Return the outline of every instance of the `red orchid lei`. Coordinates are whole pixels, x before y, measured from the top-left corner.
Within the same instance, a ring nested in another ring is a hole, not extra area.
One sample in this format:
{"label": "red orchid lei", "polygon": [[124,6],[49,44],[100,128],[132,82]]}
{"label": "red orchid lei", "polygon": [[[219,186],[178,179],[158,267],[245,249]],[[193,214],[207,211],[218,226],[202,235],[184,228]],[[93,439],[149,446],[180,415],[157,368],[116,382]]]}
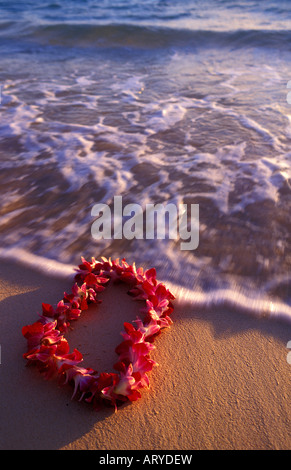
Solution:
{"label": "red orchid lei", "polygon": [[[70,294],[65,293],[63,299],[57,304],[56,308],[49,304],[42,304],[42,314],[39,320],[33,324],[23,327],[22,334],[27,340],[27,352],[23,355],[29,364],[35,364],[47,379],[55,377],[59,378],[62,383],[71,383],[74,387],[73,397],[80,396],[79,400],[84,400],[92,404],[96,408],[100,408],[102,403],[108,403],[114,406],[126,401],[134,401],[141,397],[140,389],[150,386],[147,374],[157,364],[148,356],[154,347],[152,343],[163,328],[170,326],[172,322],[169,316],[173,310],[171,300],[175,297],[163,284],[158,282],[156,278],[156,270],[152,268],[144,272],[142,268],[136,269],[135,264],[130,265],[123,259],[120,264],[118,259],[114,260],[103,258],[97,262],[93,257],[91,263],[82,258],[82,262],[76,270],[75,283]],[[81,313],[87,309],[89,305],[99,303],[98,293],[104,290],[110,280],[115,281],[122,281],[128,283],[130,287],[129,294],[136,299],[146,300],[146,307],[140,310],[145,314],[143,320],[137,317],[134,327],[131,323],[124,323],[123,341],[115,348],[120,360],[113,366],[117,373],[98,372],[90,368],[84,368],[79,365],[83,359],[82,354],[76,349],[70,354],[68,341],[63,337],[72,320],[77,320]]]}

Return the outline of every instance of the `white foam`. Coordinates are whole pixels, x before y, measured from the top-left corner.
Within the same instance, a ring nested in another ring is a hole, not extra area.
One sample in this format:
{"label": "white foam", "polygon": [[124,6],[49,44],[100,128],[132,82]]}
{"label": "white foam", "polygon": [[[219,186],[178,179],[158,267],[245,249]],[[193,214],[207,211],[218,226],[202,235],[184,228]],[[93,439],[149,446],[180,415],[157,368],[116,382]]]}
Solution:
{"label": "white foam", "polygon": [[112,88],[115,92],[119,92],[123,95],[122,99],[125,101],[133,101],[135,102],[139,100],[141,95],[145,88],[144,81],[144,76],[132,76],[124,80],[119,80],[112,84]]}
{"label": "white foam", "polygon": [[[259,318],[268,318],[272,320],[282,320],[287,322],[291,322],[291,307],[285,303],[270,298],[266,296],[259,296],[254,292],[245,292],[241,289],[237,288],[214,289],[209,292],[203,292],[200,290],[191,289],[178,285],[166,280],[164,284],[172,291],[176,298],[176,302],[186,305],[193,305],[193,307],[203,309],[228,308]],[[14,249],[0,249],[0,258],[7,261],[13,261],[21,264],[45,275],[58,279],[69,280],[74,280],[76,266],[66,264],[29,253],[22,249],[16,248]]]}
{"label": "white foam", "polygon": [[245,293],[238,290],[226,289],[219,289],[208,292],[204,292],[192,290],[166,282],[167,286],[174,294],[179,302],[192,305],[196,308],[210,309],[223,307],[233,309],[252,316],[260,318],[268,318],[274,320],[281,320],[291,322],[291,307],[285,303],[271,299],[267,297],[257,297],[256,294],[251,292]]}
{"label": "white foam", "polygon": [[150,115],[145,124],[148,130],[155,132],[164,131],[171,128],[177,123],[182,120],[186,112],[186,109],[181,102],[170,101],[168,102],[162,102],[152,103],[145,107],[145,111]]}

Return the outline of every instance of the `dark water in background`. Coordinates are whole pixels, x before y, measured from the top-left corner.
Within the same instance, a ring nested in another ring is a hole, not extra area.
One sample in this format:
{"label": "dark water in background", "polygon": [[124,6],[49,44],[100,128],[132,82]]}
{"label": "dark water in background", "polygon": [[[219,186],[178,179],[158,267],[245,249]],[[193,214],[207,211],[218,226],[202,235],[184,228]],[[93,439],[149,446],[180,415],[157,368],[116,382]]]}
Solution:
{"label": "dark water in background", "polygon": [[[1,96],[0,119],[0,242],[2,256],[9,252],[26,259],[31,254],[69,264],[78,264],[81,257],[101,256],[124,257],[138,265],[156,266],[160,277],[191,290],[205,292],[221,288],[233,293],[245,287],[260,296],[267,292],[287,305],[290,301],[291,231],[291,105],[287,103],[287,83],[291,78],[291,2],[223,1],[75,1],[62,1],[0,2],[0,74]],[[123,196],[124,204],[134,202],[143,206],[148,203],[200,204],[200,244],[195,251],[180,251],[180,240],[94,240],[91,235],[91,207],[97,203],[111,204],[116,195]]]}

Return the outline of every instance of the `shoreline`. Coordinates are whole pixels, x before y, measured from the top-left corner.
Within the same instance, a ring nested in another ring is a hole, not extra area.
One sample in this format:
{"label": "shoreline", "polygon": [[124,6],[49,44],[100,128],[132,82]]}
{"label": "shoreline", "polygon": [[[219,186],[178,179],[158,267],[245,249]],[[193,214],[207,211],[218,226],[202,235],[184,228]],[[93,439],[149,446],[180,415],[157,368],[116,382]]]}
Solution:
{"label": "shoreline", "polygon": [[[54,279],[12,262],[2,262],[0,269],[0,335],[1,353],[0,376],[1,403],[0,410],[0,449],[5,449],[122,450],[275,449],[287,449],[291,448],[290,425],[290,380],[291,366],[287,361],[287,343],[291,338],[291,327],[286,323],[250,317],[228,309],[200,310],[176,301],[172,318],[174,322],[169,331],[164,331],[156,341],[152,357],[160,364],[149,374],[150,390],[143,390],[141,399],[114,412],[111,408],[95,412],[89,405],[71,399],[72,389],[65,387],[60,388],[55,381],[45,381],[35,369],[26,367],[22,355],[27,344],[21,334],[21,327],[35,321],[42,302],[54,304],[62,298],[64,291],[71,291],[71,281]],[[91,366],[97,369],[99,365],[91,362],[97,356],[101,367],[107,367],[106,357],[111,364],[122,323],[137,314],[137,305],[126,297],[122,303],[122,292],[113,294],[114,286],[101,306],[99,319],[90,316],[74,325],[73,335],[82,353],[87,354]],[[103,341],[95,341],[99,324]]]}

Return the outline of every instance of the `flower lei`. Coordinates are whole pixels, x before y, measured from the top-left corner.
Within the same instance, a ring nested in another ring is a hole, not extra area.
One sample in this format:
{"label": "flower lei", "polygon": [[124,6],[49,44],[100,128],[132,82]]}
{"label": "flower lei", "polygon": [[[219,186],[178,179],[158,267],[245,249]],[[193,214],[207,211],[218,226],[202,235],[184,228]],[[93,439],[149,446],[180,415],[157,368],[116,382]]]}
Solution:
{"label": "flower lei", "polygon": [[[163,328],[170,326],[172,322],[169,316],[173,310],[171,300],[175,297],[163,284],[158,282],[156,278],[156,270],[152,268],[144,272],[142,268],[136,269],[135,264],[130,265],[123,259],[120,264],[118,259],[114,260],[103,258],[97,262],[93,257],[91,262],[86,261],[82,256],[82,262],[76,270],[75,283],[70,294],[64,293],[63,299],[57,304],[56,308],[49,304],[42,303],[42,314],[37,322],[22,328],[22,334],[27,340],[27,352],[22,356],[31,364],[35,364],[46,379],[57,377],[63,384],[70,383],[75,387],[72,398],[80,395],[79,399],[93,404],[94,408],[99,408],[103,403],[107,403],[115,407],[125,401],[134,401],[141,397],[140,389],[150,386],[147,374],[157,364],[148,356],[154,347],[152,343]],[[129,294],[136,299],[145,300],[146,306],[140,311],[145,314],[143,321],[138,317],[134,322],[136,326],[130,323],[124,323],[123,340],[115,350],[119,357],[118,362],[114,365],[115,373],[98,372],[90,368],[84,368],[79,365],[83,359],[82,354],[76,349],[70,353],[68,341],[63,337],[71,322],[78,319],[82,312],[88,309],[89,304],[99,304],[98,293],[104,290],[110,280],[126,282],[130,287]]]}

